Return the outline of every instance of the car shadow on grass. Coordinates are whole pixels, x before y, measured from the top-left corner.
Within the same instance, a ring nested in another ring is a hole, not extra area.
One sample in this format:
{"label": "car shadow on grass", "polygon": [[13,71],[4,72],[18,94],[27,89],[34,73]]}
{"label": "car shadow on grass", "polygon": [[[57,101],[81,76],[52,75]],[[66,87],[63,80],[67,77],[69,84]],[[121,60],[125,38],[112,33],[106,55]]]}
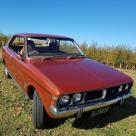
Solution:
{"label": "car shadow on grass", "polygon": [[101,128],[106,126],[111,123],[119,121],[132,115],[135,115],[136,113],[136,99],[135,97],[131,97],[125,101],[123,105],[120,105],[113,108],[110,112],[103,115],[94,117],[95,118],[90,117],[90,112],[84,114],[81,118],[74,121],[73,123],[73,127],[83,129],[84,129]]}
{"label": "car shadow on grass", "polygon": [[58,119],[53,119],[49,118],[49,120],[47,122],[46,128],[43,129],[50,129],[57,128],[59,126],[64,124],[66,120],[66,118]]}

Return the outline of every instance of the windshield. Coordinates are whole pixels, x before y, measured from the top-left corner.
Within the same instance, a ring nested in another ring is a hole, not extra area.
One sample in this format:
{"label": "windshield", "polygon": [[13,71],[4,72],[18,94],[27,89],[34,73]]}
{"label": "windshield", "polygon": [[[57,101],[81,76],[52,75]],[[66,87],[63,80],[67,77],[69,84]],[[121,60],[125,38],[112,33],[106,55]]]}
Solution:
{"label": "windshield", "polygon": [[63,57],[71,55],[72,56],[83,56],[83,54],[76,43],[71,39],[62,39],[54,38],[38,37],[30,37],[28,38],[27,39],[27,43],[28,55],[29,57],[38,56],[63,56]]}

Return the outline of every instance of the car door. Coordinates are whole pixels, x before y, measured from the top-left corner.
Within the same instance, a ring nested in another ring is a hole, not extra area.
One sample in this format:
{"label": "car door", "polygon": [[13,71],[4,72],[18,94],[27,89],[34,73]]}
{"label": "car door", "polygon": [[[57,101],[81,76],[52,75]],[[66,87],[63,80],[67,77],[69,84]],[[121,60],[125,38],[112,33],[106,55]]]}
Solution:
{"label": "car door", "polygon": [[17,41],[18,41],[18,37],[14,36],[10,41],[6,47],[5,48],[5,52],[7,53],[4,53],[5,64],[8,69],[9,72],[14,79],[16,78],[15,76],[16,72],[15,74],[15,68],[14,63],[15,63],[13,58],[15,58],[15,55],[16,57],[18,51],[18,47],[16,46],[18,46]]}
{"label": "car door", "polygon": [[[19,49],[20,49],[15,58],[14,57],[15,61],[15,65],[16,69],[15,67],[16,71],[16,79],[18,83],[22,89],[25,89],[25,82],[27,78],[26,75],[27,67],[26,69],[27,64],[25,58],[26,53],[25,52],[25,39],[22,37],[20,37],[19,40]],[[23,53],[22,51],[23,49]]]}
{"label": "car door", "polygon": [[22,37],[17,36],[12,40],[13,41],[9,43],[9,56],[8,60],[9,60],[7,63],[9,71],[10,71],[11,75],[16,82],[18,83],[21,88],[23,87],[23,83],[22,82],[24,77],[23,76],[22,70],[24,66],[25,62],[26,61],[22,60],[24,56],[22,56],[22,59],[19,58],[21,50],[24,48],[25,39]]}

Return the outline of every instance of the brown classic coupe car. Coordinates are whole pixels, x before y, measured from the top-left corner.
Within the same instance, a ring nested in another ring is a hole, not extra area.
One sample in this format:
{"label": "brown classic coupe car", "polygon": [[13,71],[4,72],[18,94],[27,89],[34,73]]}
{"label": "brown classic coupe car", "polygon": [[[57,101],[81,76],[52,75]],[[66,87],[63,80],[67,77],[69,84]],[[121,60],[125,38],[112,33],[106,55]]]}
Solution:
{"label": "brown classic coupe car", "polygon": [[74,39],[68,37],[51,35],[41,34],[32,34],[27,33],[23,34],[15,34],[2,49],[2,54],[6,77],[12,77],[12,78],[29,98],[33,100],[32,113],[33,125],[37,128],[44,128],[47,124],[47,118],[62,118],[74,115],[80,118],[83,112],[91,111],[89,116],[95,116],[106,112],[115,104],[124,102],[123,100],[131,96],[131,89],[133,81],[130,77],[112,68],[86,57],[80,49]]}

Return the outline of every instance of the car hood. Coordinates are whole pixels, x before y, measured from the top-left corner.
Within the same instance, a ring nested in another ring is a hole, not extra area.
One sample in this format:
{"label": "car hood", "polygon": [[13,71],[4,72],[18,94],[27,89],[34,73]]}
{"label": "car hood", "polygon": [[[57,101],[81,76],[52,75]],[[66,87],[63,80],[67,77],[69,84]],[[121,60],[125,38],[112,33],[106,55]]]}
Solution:
{"label": "car hood", "polygon": [[61,93],[71,93],[78,92],[87,91],[105,88],[111,87],[130,82],[133,80],[128,76],[116,70],[105,65],[90,59],[86,58],[82,58],[78,59],[68,59],[70,60],[62,59],[55,59],[40,61],[34,61],[30,63],[43,75],[51,82],[52,82]]}

